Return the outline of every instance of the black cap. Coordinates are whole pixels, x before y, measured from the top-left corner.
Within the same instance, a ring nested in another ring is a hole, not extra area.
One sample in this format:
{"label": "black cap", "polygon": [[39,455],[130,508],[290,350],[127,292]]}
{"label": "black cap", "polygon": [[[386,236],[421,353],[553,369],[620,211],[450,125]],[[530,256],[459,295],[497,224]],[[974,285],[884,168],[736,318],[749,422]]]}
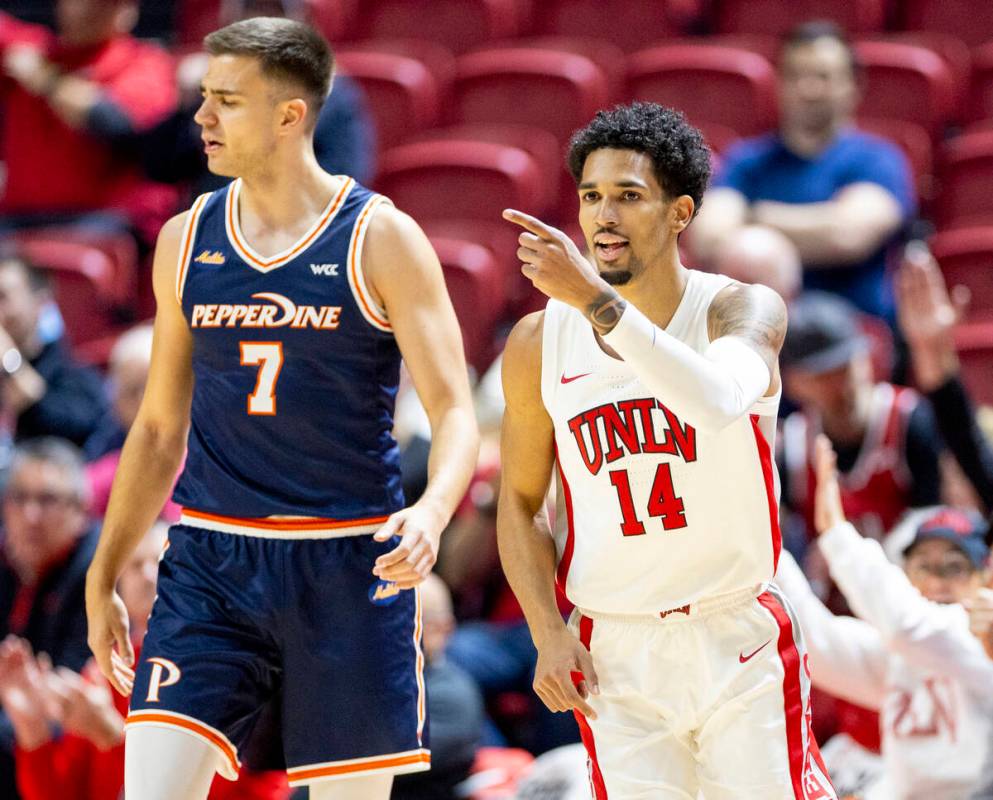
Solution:
{"label": "black cap", "polygon": [[904,550],[905,555],[918,543],[930,539],[944,539],[953,543],[967,555],[978,570],[984,568],[989,557],[990,548],[987,542],[988,525],[982,516],[974,511],[943,507],[927,517],[918,527],[914,538]]}
{"label": "black cap", "polygon": [[831,371],[847,363],[857,353],[866,348],[857,309],[844,299],[824,292],[808,291],[796,298],[789,306],[789,324],[780,357],[781,365],[785,368],[795,367],[815,374]]}

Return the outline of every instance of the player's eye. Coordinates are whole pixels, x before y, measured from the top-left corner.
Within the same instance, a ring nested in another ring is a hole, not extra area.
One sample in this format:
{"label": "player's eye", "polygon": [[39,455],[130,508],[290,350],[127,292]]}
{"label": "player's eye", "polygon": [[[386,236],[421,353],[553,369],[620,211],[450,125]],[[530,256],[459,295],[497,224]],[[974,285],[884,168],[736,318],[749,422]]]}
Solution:
{"label": "player's eye", "polygon": [[592,191],[587,191],[582,194],[582,200],[585,202],[593,202],[599,199],[599,193]]}
{"label": "player's eye", "polygon": [[623,193],[622,198],[626,201],[636,201],[641,199],[641,195],[639,193],[632,191],[627,191]]}

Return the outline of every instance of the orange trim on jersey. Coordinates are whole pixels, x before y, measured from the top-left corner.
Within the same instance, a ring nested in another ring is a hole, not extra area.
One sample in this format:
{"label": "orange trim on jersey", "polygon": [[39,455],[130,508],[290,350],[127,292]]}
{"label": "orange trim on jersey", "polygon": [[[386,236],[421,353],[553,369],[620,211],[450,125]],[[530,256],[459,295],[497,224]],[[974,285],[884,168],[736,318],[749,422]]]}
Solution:
{"label": "orange trim on jersey", "polygon": [[181,514],[190,517],[232,525],[260,528],[270,530],[316,530],[338,529],[385,523],[389,519],[389,515],[350,520],[336,520],[320,518],[311,518],[289,519],[284,520],[264,518],[241,518],[219,515],[187,508],[181,508]]}
{"label": "orange trim on jersey", "polygon": [[363,229],[368,223],[372,210],[382,202],[382,197],[375,197],[368,203],[358,219],[353,236],[348,268],[351,276],[351,284],[358,298],[367,317],[380,326],[388,329],[392,329],[391,323],[377,310],[376,305],[366,294],[363,290],[363,282],[360,278],[358,271],[358,257],[364,241]]}
{"label": "orange trim on jersey", "polygon": [[229,191],[227,202],[227,226],[235,246],[243,260],[258,268],[265,270],[285,264],[307,247],[327,226],[339,209],[348,193],[355,183],[353,179],[348,178],[316,225],[288,252],[268,259],[262,259],[252,254],[250,247],[240,239],[238,225],[235,216],[235,203],[234,186]]}
{"label": "orange trim on jersey", "polygon": [[236,776],[240,770],[240,764],[238,760],[236,751],[233,746],[224,736],[207,726],[192,719],[181,716],[156,712],[137,711],[129,714],[126,720],[126,725],[145,723],[150,723],[174,726],[197,734],[203,737],[220,750]]}
{"label": "orange trim on jersey", "polygon": [[181,255],[176,282],[176,290],[177,298],[181,304],[192,248],[200,215],[210,194],[200,195],[190,210],[190,215],[184,235],[181,251]]}
{"label": "orange trim on jersey", "polygon": [[374,770],[384,770],[418,764],[430,764],[430,754],[425,752],[415,752],[404,755],[379,759],[372,759],[358,762],[338,764],[312,768],[301,768],[288,770],[287,774],[292,783],[296,783],[320,778],[324,778]]}
{"label": "orange trim on jersey", "polygon": [[422,737],[426,716],[426,695],[423,671],[424,665],[424,657],[421,645],[421,639],[423,631],[421,594],[420,588],[415,588],[415,618],[414,641],[416,656],[416,680],[418,688],[417,721],[417,731],[418,743],[422,745]]}

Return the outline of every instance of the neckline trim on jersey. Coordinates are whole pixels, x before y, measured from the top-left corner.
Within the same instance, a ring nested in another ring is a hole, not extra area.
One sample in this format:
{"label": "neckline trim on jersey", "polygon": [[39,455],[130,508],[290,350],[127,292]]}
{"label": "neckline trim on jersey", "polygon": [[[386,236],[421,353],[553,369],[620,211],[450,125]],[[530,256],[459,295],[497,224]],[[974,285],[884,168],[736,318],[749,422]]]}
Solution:
{"label": "neckline trim on jersey", "polygon": [[264,273],[284,265],[305,251],[327,228],[336,216],[355,183],[354,179],[347,177],[337,193],[333,196],[310,229],[291,246],[268,258],[262,256],[249,245],[241,229],[238,211],[238,202],[243,181],[239,178],[233,181],[227,194],[225,210],[225,225],[229,242],[244,262],[254,269]]}

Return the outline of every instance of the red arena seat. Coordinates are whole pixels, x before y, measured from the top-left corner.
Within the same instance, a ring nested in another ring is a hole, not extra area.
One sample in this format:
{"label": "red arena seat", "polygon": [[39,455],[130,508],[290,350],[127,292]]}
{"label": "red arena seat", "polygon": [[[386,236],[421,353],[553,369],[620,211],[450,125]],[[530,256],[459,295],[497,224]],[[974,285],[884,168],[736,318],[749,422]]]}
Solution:
{"label": "red arena seat", "polygon": [[381,151],[399,142],[406,134],[433,126],[438,120],[441,100],[437,82],[427,67],[420,61],[404,56],[380,52],[358,51],[345,51],[338,56],[338,63],[341,71],[355,79],[364,91],[377,127],[378,143]]}
{"label": "red arena seat", "polygon": [[702,3],[698,0],[657,0],[650,2],[639,0],[543,0],[537,5],[535,30],[542,34],[573,37],[588,37],[592,33],[627,52],[652,44],[659,40],[684,35],[700,19]]}
{"label": "red arena seat", "polygon": [[970,120],[993,120],[993,41],[978,48],[973,52],[972,73],[967,104],[967,115]]}
{"label": "red arena seat", "polygon": [[724,33],[751,33],[781,36],[798,24],[811,19],[832,19],[852,34],[880,30],[885,22],[886,0],[716,0],[717,31]]}
{"label": "red arena seat", "polygon": [[860,41],[855,44],[855,49],[864,71],[859,115],[910,122],[923,126],[937,139],[956,114],[959,91],[951,69],[943,58],[928,48],[898,42],[880,41]]}
{"label": "red arena seat", "polygon": [[539,126],[554,134],[560,143],[567,142],[573,131],[588,122],[608,101],[608,78],[594,61],[579,54],[529,48],[490,48],[463,55],[458,61],[458,74],[452,106],[453,121],[465,123],[514,123]]}
{"label": "red arena seat", "polygon": [[702,128],[706,134],[709,125],[733,131],[739,136],[757,135],[773,128],[776,123],[776,82],[773,68],[767,59],[753,52],[737,48],[703,44],[675,44],[656,47],[632,54],[628,67],[628,98],[635,100],[650,100],[683,110],[692,123]]}
{"label": "red arena seat", "polygon": [[[949,286],[964,285],[970,290],[971,300],[966,313],[968,321],[984,320],[993,322],[993,226],[958,229],[936,233],[930,240],[931,249]],[[989,376],[993,383],[993,372]]]}
{"label": "red arena seat", "polygon": [[938,200],[932,212],[939,227],[965,227],[974,225],[993,224],[993,160],[993,131],[979,131],[957,137],[946,144],[939,164],[938,179]]}
{"label": "red arena seat", "polygon": [[495,143],[439,140],[419,142],[398,146],[383,154],[377,189],[393,199],[397,206],[419,220],[443,220],[455,217],[499,222],[503,208],[511,206],[540,215],[547,211],[544,201],[546,194],[541,182],[541,170],[530,155],[521,149]]}
{"label": "red arena seat", "polygon": [[406,37],[430,40],[443,44],[456,53],[461,53],[494,39],[517,36],[520,32],[524,21],[523,8],[516,0],[364,0],[355,25],[356,38],[395,38]]}
{"label": "red arena seat", "polygon": [[901,19],[903,28],[908,30],[950,34],[960,39],[970,46],[976,46],[993,39],[993,4],[980,0],[917,0],[904,0],[897,5],[902,9]]}

